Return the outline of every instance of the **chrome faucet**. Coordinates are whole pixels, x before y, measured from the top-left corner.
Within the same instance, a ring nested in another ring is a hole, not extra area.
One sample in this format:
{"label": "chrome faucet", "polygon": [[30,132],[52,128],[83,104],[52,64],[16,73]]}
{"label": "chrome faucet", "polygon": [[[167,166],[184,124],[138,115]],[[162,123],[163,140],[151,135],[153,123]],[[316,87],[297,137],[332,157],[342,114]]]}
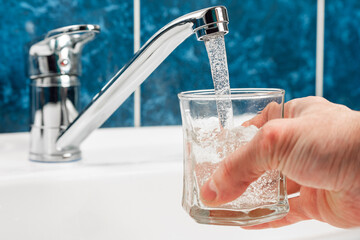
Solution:
{"label": "chrome faucet", "polygon": [[[80,73],[80,64],[79,57],[83,44],[93,38],[100,29],[95,25],[77,25],[53,30],[46,35],[45,39],[33,45],[30,49],[30,74],[32,81],[32,95],[31,99],[32,109],[31,141],[30,148],[30,160],[45,162],[58,162],[73,161],[81,159],[80,145],[84,139],[105,122],[111,115],[160,64],[174,49],[195,32],[198,40],[203,41],[210,36],[228,33],[228,17],[226,8],[222,6],[217,6],[190,13],[176,19],[165,26],[152,36],[125,66],[109,81],[82,112],[78,115],[78,87],[79,83],[77,77]],[[53,48],[60,50],[54,52]]]}

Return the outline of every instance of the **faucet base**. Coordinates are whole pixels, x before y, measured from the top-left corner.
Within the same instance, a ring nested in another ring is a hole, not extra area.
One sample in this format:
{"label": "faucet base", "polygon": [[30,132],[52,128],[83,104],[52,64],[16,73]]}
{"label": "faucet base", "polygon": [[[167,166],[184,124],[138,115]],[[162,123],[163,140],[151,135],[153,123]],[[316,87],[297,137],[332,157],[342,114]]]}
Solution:
{"label": "faucet base", "polygon": [[[60,149],[56,148],[56,141],[61,131],[61,128],[52,127],[40,127],[33,125],[30,132],[30,143],[29,160],[36,162],[46,162],[50,163],[51,162],[55,163],[76,161],[81,159],[81,151],[79,147],[70,146],[64,149]],[[57,114],[52,114],[53,116]]]}
{"label": "faucet base", "polygon": [[35,162],[53,163],[68,162],[72,162],[81,160],[81,151],[77,151],[79,152],[73,152],[69,153],[69,152],[61,154],[40,154],[32,153],[30,152],[29,156],[29,160]]}

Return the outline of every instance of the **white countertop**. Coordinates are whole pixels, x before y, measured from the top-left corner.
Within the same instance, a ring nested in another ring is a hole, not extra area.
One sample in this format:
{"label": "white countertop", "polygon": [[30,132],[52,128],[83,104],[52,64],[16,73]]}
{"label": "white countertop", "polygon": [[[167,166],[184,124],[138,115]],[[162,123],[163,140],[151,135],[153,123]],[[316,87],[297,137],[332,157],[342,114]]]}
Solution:
{"label": "white countertop", "polygon": [[339,229],[317,221],[306,221],[283,228],[251,231],[235,227],[203,225],[195,223],[181,207],[182,183],[182,131],[180,126],[168,127],[121,128],[111,129],[101,129],[94,132],[83,144],[83,160],[71,163],[38,163],[28,161],[29,133],[0,134],[0,239],[13,240],[50,240],[147,239],[151,240],[174,239],[224,239],[228,240],[235,239],[298,240],[302,239],[329,240],[351,240],[360,239],[360,230],[347,230]]}
{"label": "white countertop", "polygon": [[169,161],[173,161],[182,162],[182,129],[178,126],[172,126],[170,127],[153,127],[131,128],[117,128],[99,129],[94,132],[89,138],[85,140],[81,147],[82,153],[82,160],[74,162],[64,163],[43,163],[33,162],[28,160],[29,143],[29,133],[22,133],[0,134],[0,179],[19,177],[30,174],[40,174],[48,171],[57,172],[74,170],[78,171],[86,169],[90,170],[95,167],[105,167],[111,165],[133,164]]}

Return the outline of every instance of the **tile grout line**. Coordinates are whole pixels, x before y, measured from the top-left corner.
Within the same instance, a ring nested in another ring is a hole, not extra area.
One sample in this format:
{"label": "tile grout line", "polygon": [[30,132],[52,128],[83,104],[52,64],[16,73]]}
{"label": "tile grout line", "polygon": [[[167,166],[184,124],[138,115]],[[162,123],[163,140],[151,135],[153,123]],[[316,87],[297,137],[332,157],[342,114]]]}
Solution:
{"label": "tile grout line", "polygon": [[[135,54],[140,48],[140,0],[135,0],[133,1],[134,13],[134,52]],[[141,88],[140,86],[135,90],[134,95],[134,127],[140,127],[141,125]]]}
{"label": "tile grout line", "polygon": [[324,30],[325,20],[325,0],[317,0],[317,18],[316,49],[316,96],[323,96],[323,85],[324,65],[324,34],[325,28]]}

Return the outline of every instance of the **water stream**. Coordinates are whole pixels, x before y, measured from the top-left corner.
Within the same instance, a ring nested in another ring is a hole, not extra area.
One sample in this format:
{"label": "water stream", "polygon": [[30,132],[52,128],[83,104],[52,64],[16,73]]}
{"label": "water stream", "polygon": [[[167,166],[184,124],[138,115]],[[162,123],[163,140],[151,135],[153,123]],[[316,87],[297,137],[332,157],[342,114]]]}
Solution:
{"label": "water stream", "polygon": [[220,34],[215,36],[210,37],[205,40],[205,44],[209,58],[214,87],[215,93],[219,98],[217,101],[217,110],[220,123],[221,127],[227,129],[231,129],[233,126],[233,112],[230,94],[230,90],[229,77],[225,45],[224,34]]}

